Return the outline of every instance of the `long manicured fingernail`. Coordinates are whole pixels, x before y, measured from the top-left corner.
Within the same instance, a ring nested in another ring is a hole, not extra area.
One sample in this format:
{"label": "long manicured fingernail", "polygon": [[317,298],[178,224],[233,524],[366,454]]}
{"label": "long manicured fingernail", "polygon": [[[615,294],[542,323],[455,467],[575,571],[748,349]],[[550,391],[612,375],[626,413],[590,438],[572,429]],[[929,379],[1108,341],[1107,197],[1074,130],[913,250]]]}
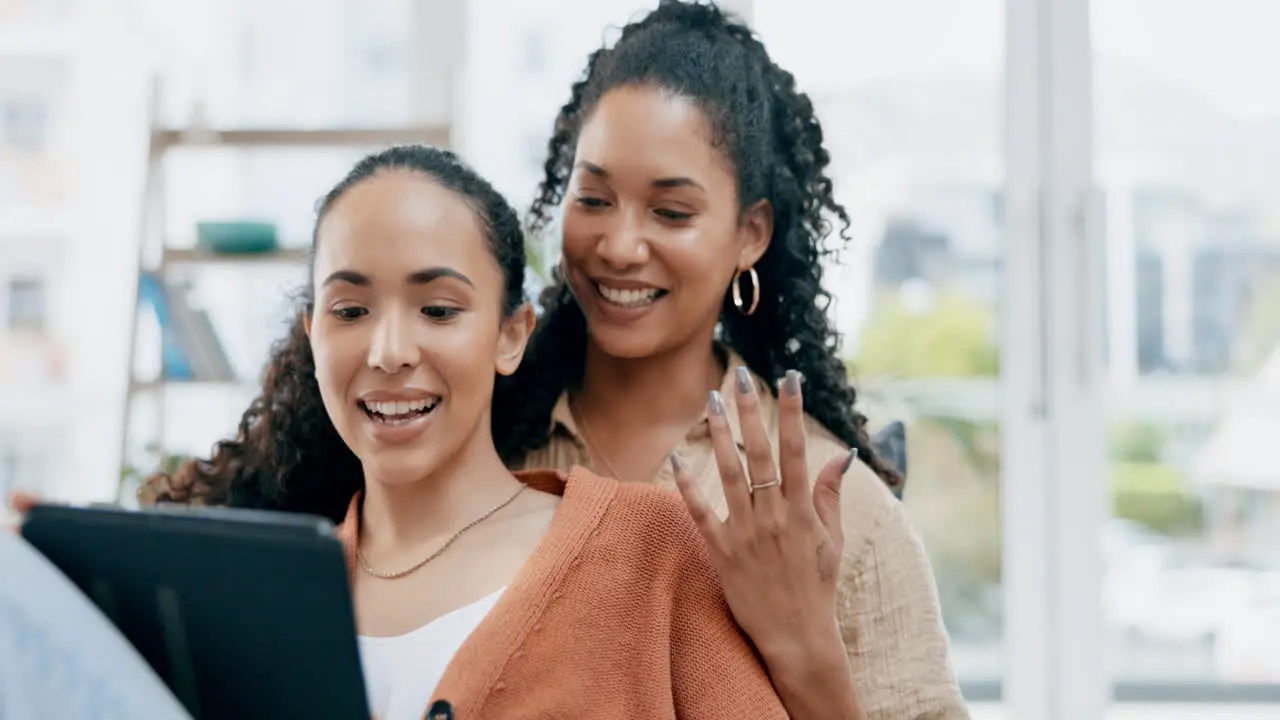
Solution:
{"label": "long manicured fingernail", "polygon": [[783,383],[785,392],[791,396],[799,395],[801,390],[801,382],[802,376],[797,370],[788,370]]}
{"label": "long manicured fingernail", "polygon": [[725,414],[725,408],[722,396],[718,390],[711,390],[709,396],[709,409],[711,414],[719,416]]}
{"label": "long manicured fingernail", "polygon": [[858,452],[857,448],[851,448],[846,457],[841,469],[841,475],[846,474],[852,465],[853,461],[858,457]]}
{"label": "long manicured fingernail", "polygon": [[683,463],[676,452],[670,452],[668,457],[673,473],[680,473],[683,469]]}
{"label": "long manicured fingernail", "polygon": [[737,389],[739,393],[745,395],[750,393],[752,389],[752,384],[750,372],[745,366],[738,366],[735,373]]}

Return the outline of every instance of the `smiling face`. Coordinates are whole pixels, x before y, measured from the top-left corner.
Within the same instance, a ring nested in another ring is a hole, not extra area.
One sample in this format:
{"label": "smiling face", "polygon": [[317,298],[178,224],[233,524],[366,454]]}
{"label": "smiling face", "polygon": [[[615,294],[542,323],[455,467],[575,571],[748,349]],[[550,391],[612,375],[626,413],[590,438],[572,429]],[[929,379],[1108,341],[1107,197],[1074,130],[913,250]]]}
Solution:
{"label": "smiling face", "polygon": [[710,336],[719,317],[725,293],[736,270],[750,268],[766,250],[772,229],[767,203],[760,203],[741,214],[734,170],[724,153],[714,145],[706,116],[693,101],[654,88],[626,86],[607,91],[581,129],[564,210],[563,251],[569,284],[586,316],[592,341],[610,356],[636,358],[669,351],[691,341]]}
{"label": "smiling face", "polygon": [[315,302],[307,325],[323,404],[338,432],[363,465],[366,480],[396,483],[416,481],[476,450],[492,452],[489,412],[496,372],[509,374],[517,368],[532,321],[528,306],[504,318],[504,277],[475,211],[462,197],[421,173],[398,169],[381,171],[349,188],[321,219],[316,236]]}

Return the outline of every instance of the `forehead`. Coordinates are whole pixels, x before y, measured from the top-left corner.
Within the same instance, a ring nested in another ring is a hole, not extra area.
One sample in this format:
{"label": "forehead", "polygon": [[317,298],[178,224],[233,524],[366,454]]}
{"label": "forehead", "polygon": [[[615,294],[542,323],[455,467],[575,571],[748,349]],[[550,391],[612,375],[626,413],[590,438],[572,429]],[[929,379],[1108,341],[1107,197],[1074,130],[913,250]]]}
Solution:
{"label": "forehead", "polygon": [[713,144],[710,124],[703,110],[691,99],[663,90],[640,86],[624,86],[609,91],[601,98],[581,129],[576,150],[577,159],[605,167],[611,175],[633,173],[649,177],[686,176],[701,180],[732,178],[731,168],[725,154]]}
{"label": "forehead", "polygon": [[487,261],[493,264],[484,231],[473,209],[462,197],[421,173],[405,170],[385,170],[355,184],[338,199],[321,220],[318,229],[316,258],[317,276],[338,269],[357,269],[376,276],[383,269],[398,275],[428,266],[446,265],[461,269],[472,268]]}

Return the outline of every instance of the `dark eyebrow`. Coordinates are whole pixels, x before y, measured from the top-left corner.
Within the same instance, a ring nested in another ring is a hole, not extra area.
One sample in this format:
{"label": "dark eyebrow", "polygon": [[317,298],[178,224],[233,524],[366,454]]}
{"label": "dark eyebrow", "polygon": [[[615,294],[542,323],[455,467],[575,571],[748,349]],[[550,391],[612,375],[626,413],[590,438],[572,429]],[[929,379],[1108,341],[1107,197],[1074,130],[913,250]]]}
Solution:
{"label": "dark eyebrow", "polygon": [[[691,178],[682,176],[662,178],[650,182],[653,187],[665,189],[684,187],[690,187],[705,191],[703,186]],[[578,161],[577,167],[591,174],[606,180],[610,176],[604,168],[588,161]]]}
{"label": "dark eyebrow", "polygon": [[[447,267],[432,267],[410,273],[406,278],[406,282],[413,285],[425,285],[444,278],[453,278],[474,287],[474,284],[469,277],[462,273]],[[335,282],[343,282],[358,286],[368,286],[372,284],[369,277],[357,272],[349,270],[338,270],[329,275],[321,285],[326,286]]]}
{"label": "dark eyebrow", "polygon": [[445,267],[433,267],[410,273],[407,277],[408,284],[419,285],[428,284],[437,280],[446,278],[450,278],[458,280],[470,286],[474,287],[472,280],[464,274],[451,268]]}
{"label": "dark eyebrow", "polygon": [[685,177],[672,177],[654,180],[651,185],[655,187],[664,189],[684,187],[690,187],[705,191],[702,185],[698,183],[691,178]]}
{"label": "dark eyebrow", "polygon": [[323,281],[322,286],[327,286],[336,282],[343,282],[358,286],[367,286],[371,284],[370,279],[365,275],[349,270],[340,270],[332,273]]}
{"label": "dark eyebrow", "polygon": [[607,171],[602,167],[586,161],[580,161],[576,163],[577,167],[591,174],[604,178],[608,177]]}

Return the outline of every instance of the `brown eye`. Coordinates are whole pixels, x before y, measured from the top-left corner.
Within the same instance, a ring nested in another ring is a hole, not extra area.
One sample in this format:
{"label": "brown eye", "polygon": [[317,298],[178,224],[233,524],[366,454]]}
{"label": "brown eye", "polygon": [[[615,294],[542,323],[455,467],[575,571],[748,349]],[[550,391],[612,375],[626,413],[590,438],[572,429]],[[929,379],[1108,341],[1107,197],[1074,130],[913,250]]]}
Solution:
{"label": "brown eye", "polygon": [[658,209],[653,212],[664,219],[675,221],[684,221],[691,218],[693,214],[667,209]]}
{"label": "brown eye", "polygon": [[460,311],[458,308],[443,306],[427,306],[422,309],[422,314],[433,320],[440,321],[447,321],[452,319],[458,315]]}
{"label": "brown eye", "polygon": [[364,308],[356,306],[347,306],[332,310],[331,313],[334,317],[342,321],[352,321],[367,314],[368,310]]}

